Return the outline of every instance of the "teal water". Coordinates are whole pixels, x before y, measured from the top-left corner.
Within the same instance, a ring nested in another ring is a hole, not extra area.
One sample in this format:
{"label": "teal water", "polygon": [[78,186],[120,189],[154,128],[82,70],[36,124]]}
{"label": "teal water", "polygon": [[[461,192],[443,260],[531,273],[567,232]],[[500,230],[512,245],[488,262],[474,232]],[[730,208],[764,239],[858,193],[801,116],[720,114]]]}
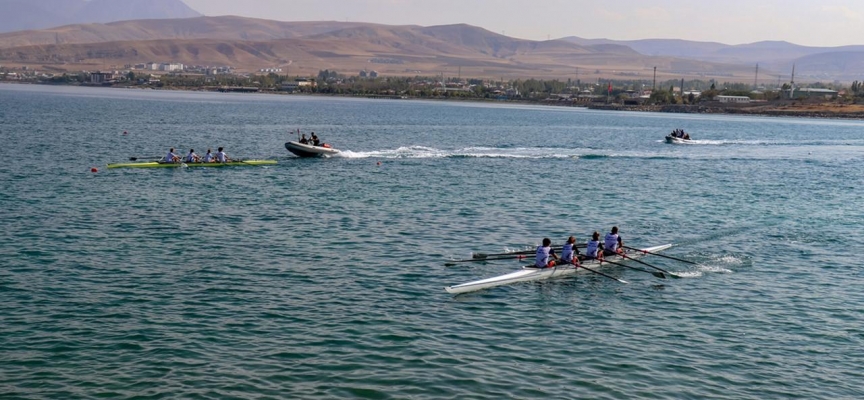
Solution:
{"label": "teal water", "polygon": [[[0,207],[0,398],[325,398],[414,399],[515,398],[674,399],[863,398],[864,341],[862,197],[864,122],[827,120],[605,112],[578,109],[482,104],[0,85]],[[517,260],[443,266],[448,260],[536,245],[545,236],[559,242],[572,233],[583,240],[616,224],[628,245],[676,244],[667,254],[699,263],[695,266],[657,257],[644,260],[685,277],[667,280],[615,266],[603,271],[631,282],[628,286],[594,275],[537,283],[521,283],[453,298],[442,287],[517,270]],[[231,157],[278,159],[274,167],[146,170],[105,170],[106,163],[127,161],[130,156],[161,156],[171,145],[181,150],[223,146]],[[282,146],[295,128],[312,131],[344,152],[341,157],[308,160],[292,157]],[[674,128],[685,128],[699,143],[685,146],[664,144],[661,137]]]}

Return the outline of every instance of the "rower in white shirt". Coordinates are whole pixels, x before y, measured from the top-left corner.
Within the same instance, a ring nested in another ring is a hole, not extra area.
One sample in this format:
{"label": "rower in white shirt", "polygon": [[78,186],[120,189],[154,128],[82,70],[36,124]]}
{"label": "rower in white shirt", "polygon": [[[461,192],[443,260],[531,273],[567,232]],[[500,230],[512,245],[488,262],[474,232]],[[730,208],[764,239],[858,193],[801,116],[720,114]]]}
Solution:
{"label": "rower in white shirt", "polygon": [[562,253],[560,259],[562,263],[570,264],[579,265],[579,252],[575,244],[577,239],[573,236],[570,236],[567,241],[562,248]]}
{"label": "rower in white shirt", "polygon": [[603,254],[606,256],[617,254],[623,251],[623,243],[622,239],[618,233],[618,229],[617,226],[613,226],[610,233],[607,233],[604,238],[604,249]]}
{"label": "rower in white shirt", "polygon": [[186,157],[185,158],[185,162],[187,163],[191,163],[200,162],[201,158],[196,153],[195,155],[194,149],[190,149],[190,150]]}
{"label": "rower in white shirt", "polygon": [[[535,265],[532,267],[538,268],[554,267],[557,263],[558,257],[555,253],[551,246],[551,240],[548,238],[543,238],[542,245],[537,247],[536,252]],[[550,256],[554,258],[555,261],[549,261]]]}
{"label": "rower in white shirt", "polygon": [[216,161],[222,163],[226,163],[231,161],[231,160],[223,150],[223,147],[219,147],[216,156]]}
{"label": "rower in white shirt", "polygon": [[176,155],[174,152],[175,149],[172,147],[162,161],[167,162],[179,162],[180,160],[180,156]]}
{"label": "rower in white shirt", "polygon": [[586,252],[586,259],[596,259],[601,258],[602,254],[601,251],[603,248],[603,246],[599,239],[600,233],[595,231],[592,236],[591,240],[587,241]]}
{"label": "rower in white shirt", "polygon": [[211,148],[210,150],[208,147],[207,152],[203,158],[203,162],[206,163],[210,163],[215,162],[215,157],[211,152]]}

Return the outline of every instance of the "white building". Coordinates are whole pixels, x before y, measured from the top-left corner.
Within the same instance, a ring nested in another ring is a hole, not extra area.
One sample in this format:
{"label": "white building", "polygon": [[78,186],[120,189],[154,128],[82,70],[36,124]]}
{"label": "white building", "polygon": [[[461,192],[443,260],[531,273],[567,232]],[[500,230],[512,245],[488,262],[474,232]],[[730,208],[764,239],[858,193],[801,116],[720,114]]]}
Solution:
{"label": "white building", "polygon": [[173,71],[180,71],[184,70],[184,65],[180,63],[164,63],[159,66],[159,70],[164,71],[172,72]]}
{"label": "white building", "polygon": [[720,95],[716,97],[716,101],[717,100],[721,103],[748,103],[752,100],[746,96],[728,96]]}
{"label": "white building", "polygon": [[283,69],[279,68],[263,68],[258,70],[260,71],[258,72],[271,73],[281,73]]}

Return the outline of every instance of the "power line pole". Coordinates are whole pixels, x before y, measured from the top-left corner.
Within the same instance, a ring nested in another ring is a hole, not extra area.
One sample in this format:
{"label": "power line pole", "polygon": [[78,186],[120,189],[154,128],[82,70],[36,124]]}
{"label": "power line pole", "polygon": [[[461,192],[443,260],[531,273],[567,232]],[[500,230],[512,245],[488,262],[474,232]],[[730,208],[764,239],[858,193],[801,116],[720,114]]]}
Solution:
{"label": "power line pole", "polygon": [[756,66],[754,82],[754,90],[758,90],[758,77],[759,65],[757,62]]}
{"label": "power line pole", "polygon": [[657,67],[656,66],[652,69],[654,69],[653,79],[652,90],[652,94],[655,90],[656,92],[656,71]]}

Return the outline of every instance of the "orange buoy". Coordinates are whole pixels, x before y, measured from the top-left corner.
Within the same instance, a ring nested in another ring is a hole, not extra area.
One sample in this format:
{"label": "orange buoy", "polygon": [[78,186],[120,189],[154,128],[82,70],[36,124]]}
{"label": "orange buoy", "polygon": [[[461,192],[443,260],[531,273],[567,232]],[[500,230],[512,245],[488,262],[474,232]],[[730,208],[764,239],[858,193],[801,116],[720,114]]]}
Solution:
{"label": "orange buoy", "polygon": [[98,169],[95,167],[93,167],[89,170],[94,173],[98,172]]}

